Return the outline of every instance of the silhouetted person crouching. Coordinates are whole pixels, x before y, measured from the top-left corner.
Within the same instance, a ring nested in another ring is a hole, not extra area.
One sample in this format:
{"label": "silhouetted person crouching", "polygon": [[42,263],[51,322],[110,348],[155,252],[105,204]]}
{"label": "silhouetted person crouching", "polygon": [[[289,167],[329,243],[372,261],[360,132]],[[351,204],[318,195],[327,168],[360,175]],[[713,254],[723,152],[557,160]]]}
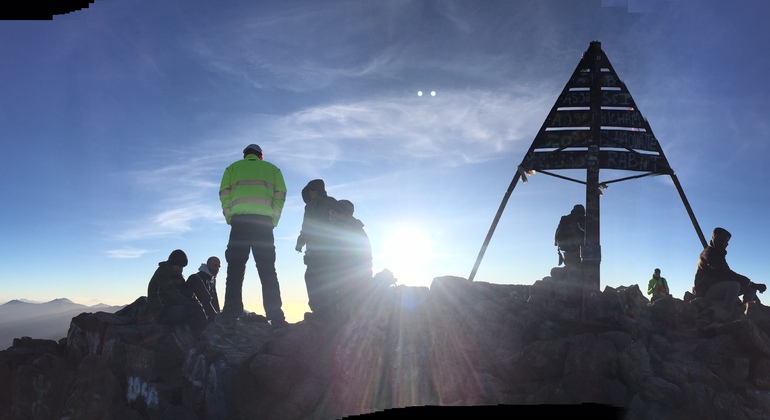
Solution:
{"label": "silhouetted person crouching", "polygon": [[202,307],[185,286],[185,280],[182,274],[183,269],[188,263],[186,254],[181,250],[177,249],[172,252],[166,261],[160,262],[148,285],[147,305],[155,320],[161,323],[169,325],[178,325],[188,323],[195,331],[199,332],[206,326],[206,318]]}
{"label": "silhouetted person crouching", "polygon": [[696,297],[704,298],[720,305],[732,315],[739,296],[743,294],[743,303],[754,301],[760,302],[755,292],[763,293],[766,289],[766,285],[751,282],[749,278],[732,271],[726,261],[726,251],[731,235],[727,230],[718,227],[713,230],[709,246],[702,251],[699,257],[695,277],[693,291]]}

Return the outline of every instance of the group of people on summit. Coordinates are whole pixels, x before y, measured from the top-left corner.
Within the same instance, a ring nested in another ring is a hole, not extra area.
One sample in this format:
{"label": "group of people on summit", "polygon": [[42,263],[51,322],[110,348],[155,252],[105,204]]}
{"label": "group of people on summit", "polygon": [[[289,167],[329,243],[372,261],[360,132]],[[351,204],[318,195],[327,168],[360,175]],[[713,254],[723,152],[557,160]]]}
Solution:
{"label": "group of people on summit", "polygon": [[[182,272],[188,262],[186,254],[181,250],[174,250],[166,261],[160,262],[148,286],[147,307],[157,322],[168,324],[186,323],[199,332],[211,321],[225,328],[232,328],[238,319],[254,315],[244,312],[242,287],[249,255],[253,255],[261,284],[265,317],[277,332],[285,329],[287,325],[282,308],[280,288],[275,267],[276,256],[273,229],[278,225],[286,198],[287,189],[280,169],[265,160],[260,146],[251,143],[243,151],[243,159],[233,163],[225,169],[220,186],[219,195],[225,220],[231,229],[225,255],[227,264],[224,306],[220,312],[216,288],[216,277],[220,267],[220,260],[213,256],[185,281]],[[317,179],[309,182],[301,193],[306,205],[302,227],[295,249],[300,252],[305,246],[306,284],[312,314],[306,314],[306,318],[324,318],[330,315],[349,313],[362,282],[372,278],[372,256],[371,247],[361,221],[353,217],[354,204],[347,200],[337,200],[327,195],[323,180]]]}
{"label": "group of people on summit", "polygon": [[[262,288],[263,304],[267,321],[277,330],[284,330],[287,324],[282,308],[281,294],[275,266],[276,256],[273,229],[278,225],[286,199],[287,189],[280,169],[264,159],[262,150],[257,144],[249,144],[243,151],[243,157],[226,168],[221,181],[219,195],[225,220],[231,229],[225,255],[227,270],[224,306],[220,312],[216,288],[216,277],[220,268],[220,260],[213,256],[185,281],[182,272],[188,261],[185,253],[178,249],[172,252],[166,261],[160,263],[148,286],[147,307],[157,321],[170,324],[187,323],[200,331],[211,321],[230,329],[239,318],[244,317],[242,289],[246,266],[250,253],[254,258]],[[354,217],[354,204],[347,200],[338,200],[327,195],[323,179],[314,179],[301,190],[305,208],[301,230],[294,249],[299,252],[304,250],[305,280],[311,312],[306,314],[305,319],[324,319],[331,315],[348,316],[366,279],[372,279],[372,250],[362,222]],[[709,245],[699,256],[693,291],[694,296],[719,304],[731,314],[741,294],[744,302],[758,301],[757,292],[763,293],[767,287],[731,270],[725,259],[726,249],[732,234],[722,228],[715,228]],[[585,242],[585,207],[579,204],[574,206],[570,214],[561,218],[554,237],[560,264],[575,268],[582,263],[581,248]],[[660,276],[660,270],[656,268],[647,290],[653,301],[671,295],[666,280]]]}
{"label": "group of people on summit", "polygon": [[[756,292],[763,293],[768,287],[764,284],[752,282],[749,278],[733,271],[726,262],[727,247],[732,234],[720,226],[713,230],[709,245],[701,253],[698,260],[692,292],[695,298],[702,298],[720,306],[729,313],[734,313],[737,303],[760,302]],[[563,263],[568,267],[574,267],[581,264],[580,250],[585,241],[585,207],[577,203],[568,215],[562,216],[556,231],[554,240],[559,256],[559,266]],[[664,297],[671,296],[668,283],[665,278],[660,276],[661,270],[657,267],[649,281],[647,293],[651,296],[651,302]],[[743,296],[742,300],[738,299]]]}

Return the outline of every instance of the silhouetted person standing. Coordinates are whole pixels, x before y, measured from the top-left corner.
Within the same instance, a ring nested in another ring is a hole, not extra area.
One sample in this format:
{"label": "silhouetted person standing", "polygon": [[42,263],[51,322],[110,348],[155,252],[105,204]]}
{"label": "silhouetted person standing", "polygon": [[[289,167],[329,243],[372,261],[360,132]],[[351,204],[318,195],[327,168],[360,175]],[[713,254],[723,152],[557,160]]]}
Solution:
{"label": "silhouetted person standing", "polygon": [[228,265],[224,308],[217,318],[217,323],[226,327],[232,327],[237,319],[243,314],[242,286],[245,273],[245,268],[251,251],[254,258],[262,286],[263,305],[268,319],[274,328],[282,330],[287,325],[282,308],[280,288],[275,267],[276,257],[273,230],[278,224],[286,198],[287,189],[280,169],[271,163],[264,161],[262,150],[257,144],[251,144],[243,150],[244,158],[228,166],[223,175],[219,194],[225,218],[231,229],[226,255]]}
{"label": "silhouetted person standing", "polygon": [[756,295],[757,290],[762,294],[767,288],[765,284],[752,283],[749,278],[732,271],[726,261],[726,251],[731,235],[727,230],[717,226],[713,231],[709,246],[702,251],[699,257],[695,277],[693,290],[696,297],[704,298],[719,304],[731,314],[738,300],[738,296],[743,295],[743,303],[759,300]]}
{"label": "silhouetted person standing", "polygon": [[555,245],[559,254],[559,266],[562,262],[567,266],[573,266],[581,263],[580,252],[580,247],[585,243],[585,207],[579,204],[574,206],[570,214],[561,217],[560,221],[555,234]]}
{"label": "silhouetted person standing", "polygon": [[320,179],[313,179],[302,189],[302,199],[306,202],[301,231],[297,239],[295,250],[301,252],[305,246],[305,254],[303,259],[306,269],[304,276],[308,295],[308,304],[312,312],[308,317],[322,317],[328,315],[332,308],[334,291],[330,271],[329,251],[330,223],[330,210],[337,200],[328,196],[325,187],[324,181]]}

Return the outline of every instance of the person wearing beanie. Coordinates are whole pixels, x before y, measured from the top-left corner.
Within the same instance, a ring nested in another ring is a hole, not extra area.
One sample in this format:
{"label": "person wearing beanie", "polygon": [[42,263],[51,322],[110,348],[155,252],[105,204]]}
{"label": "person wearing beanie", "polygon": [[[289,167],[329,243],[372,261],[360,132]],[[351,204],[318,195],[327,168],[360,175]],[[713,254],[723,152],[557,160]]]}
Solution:
{"label": "person wearing beanie", "polygon": [[753,301],[759,302],[756,292],[764,293],[767,285],[751,282],[749,278],[732,271],[726,261],[726,249],[731,238],[731,233],[719,226],[713,230],[711,240],[708,247],[703,250],[700,254],[696,270],[693,291],[696,297],[703,298],[719,304],[732,315],[735,305],[739,302],[738,297],[743,294],[743,304]]}
{"label": "person wearing beanie", "polygon": [[328,196],[323,179],[313,179],[302,189],[302,197],[305,203],[305,208],[301,230],[296,243],[295,250],[300,253],[305,246],[305,253],[303,259],[306,268],[304,277],[308,296],[308,305],[314,317],[321,317],[329,315],[333,301],[331,283],[333,279],[329,278],[329,237],[331,221],[329,212],[336,201],[333,197]]}
{"label": "person wearing beanie", "polygon": [[178,249],[172,252],[166,261],[160,262],[148,285],[147,305],[150,312],[157,321],[164,324],[181,324],[188,321],[195,330],[200,331],[205,324],[205,315],[200,305],[187,290],[182,272],[188,262],[186,254],[182,250]]}
{"label": "person wearing beanie", "polygon": [[208,322],[212,322],[214,318],[220,311],[220,307],[216,290],[216,277],[219,271],[221,264],[220,258],[213,256],[200,266],[198,272],[189,276],[186,282],[186,287],[198,301],[202,307],[207,317]]}
{"label": "person wearing beanie", "polygon": [[183,250],[178,249],[171,252],[167,260],[167,264],[179,267],[186,267],[188,263],[187,257]]}
{"label": "person wearing beanie", "polygon": [[273,230],[278,224],[286,198],[287,189],[280,169],[271,163],[265,161],[261,147],[255,144],[249,144],[243,151],[243,159],[233,163],[225,169],[220,186],[219,196],[226,222],[230,227],[230,234],[226,251],[227,271],[224,306],[220,315],[216,317],[217,324],[227,328],[232,328],[244,312],[242,290],[246,266],[250,253],[253,255],[262,287],[263,306],[266,313],[266,317],[277,332],[284,330],[287,324],[282,309],[280,288],[275,267],[276,256]]}

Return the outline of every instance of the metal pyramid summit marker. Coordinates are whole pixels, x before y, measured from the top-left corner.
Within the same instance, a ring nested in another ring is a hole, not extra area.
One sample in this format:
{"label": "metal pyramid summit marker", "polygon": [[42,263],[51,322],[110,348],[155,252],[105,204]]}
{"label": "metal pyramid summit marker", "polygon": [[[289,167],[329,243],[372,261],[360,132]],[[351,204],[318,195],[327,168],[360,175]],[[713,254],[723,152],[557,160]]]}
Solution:
{"label": "metal pyramid summit marker", "polygon": [[[678,180],[648,122],[641,113],[626,86],[617,75],[598,41],[592,41],[548,115],[521,163],[504,197],[469,277],[472,282],[504,208],[519,179],[527,182],[527,173],[537,172],[586,185],[586,223],[585,242],[580,250],[584,278],[593,290],[599,290],[599,266],[601,259],[599,224],[601,190],[611,183],[654,175],[670,175],[674,183],[704,248],[707,244]],[[600,169],[639,172],[635,175],[605,181],[599,181]],[[556,174],[554,170],[586,170],[585,181]]]}
{"label": "metal pyramid summit marker", "polygon": [[521,164],[523,170],[589,169],[597,165],[601,168],[647,172],[651,174],[669,174],[673,173],[647,120],[643,117],[626,86],[617,75],[598,42],[594,40],[586,52],[547,117]]}

